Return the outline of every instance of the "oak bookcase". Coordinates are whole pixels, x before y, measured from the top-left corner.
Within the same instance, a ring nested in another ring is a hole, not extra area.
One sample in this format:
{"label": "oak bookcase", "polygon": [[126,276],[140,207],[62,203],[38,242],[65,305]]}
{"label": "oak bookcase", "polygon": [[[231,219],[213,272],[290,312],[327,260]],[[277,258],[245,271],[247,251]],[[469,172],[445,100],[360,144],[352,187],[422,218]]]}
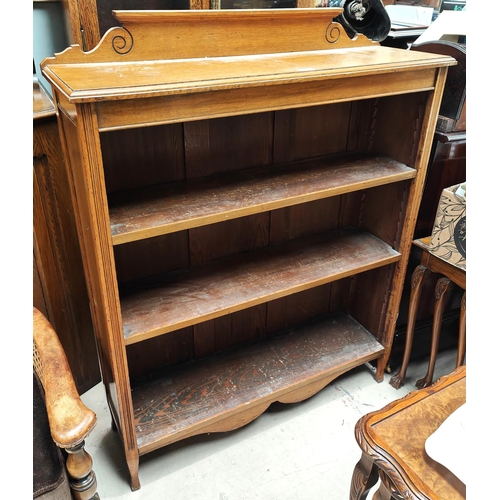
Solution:
{"label": "oak bookcase", "polygon": [[341,374],[366,362],[377,360],[375,379],[382,382],[392,343],[404,278],[436,121],[448,68],[456,62],[450,57],[383,47],[361,35],[351,40],[335,19],[343,9],[300,9],[193,11],[115,11],[122,27],[111,28],[94,50],[84,53],[77,44],[42,62],[43,73],[52,85],[69,176],[103,378],[113,423],[122,438],[133,490],[139,489],[139,456],[192,435],[236,429],[258,417],[272,402],[298,402],[316,393]]}

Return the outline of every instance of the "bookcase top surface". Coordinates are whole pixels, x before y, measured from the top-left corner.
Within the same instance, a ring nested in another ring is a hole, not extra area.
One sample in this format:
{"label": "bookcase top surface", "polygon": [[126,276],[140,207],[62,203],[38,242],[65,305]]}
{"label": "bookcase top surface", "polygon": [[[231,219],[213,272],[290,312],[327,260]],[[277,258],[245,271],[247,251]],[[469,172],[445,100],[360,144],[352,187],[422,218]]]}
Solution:
{"label": "bookcase top surface", "polygon": [[218,90],[344,78],[385,73],[390,77],[391,73],[454,65],[456,60],[448,56],[384,47],[360,35],[351,40],[343,28],[331,15],[338,15],[339,9],[284,9],[279,12],[239,11],[238,16],[232,11],[159,11],[137,12],[114,11],[123,27],[112,28],[106,33],[97,47],[89,52],[83,52],[77,44],[42,62],[43,75],[73,103],[161,96]]}

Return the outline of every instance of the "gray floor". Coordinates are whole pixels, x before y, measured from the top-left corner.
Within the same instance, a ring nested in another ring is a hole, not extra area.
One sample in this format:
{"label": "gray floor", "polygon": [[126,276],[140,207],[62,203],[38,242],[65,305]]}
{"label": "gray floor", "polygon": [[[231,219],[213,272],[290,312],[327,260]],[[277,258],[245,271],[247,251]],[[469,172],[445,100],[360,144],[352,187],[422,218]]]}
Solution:
{"label": "gray floor", "polygon": [[[415,381],[424,376],[427,366],[427,357],[410,362],[405,385],[398,390],[389,385],[389,373],[382,383],[375,382],[368,366],[364,365],[343,375],[310,399],[298,404],[273,406],[255,421],[236,431],[194,437],[141,457],[139,472],[141,488],[133,493],[130,489],[127,470],[119,437],[111,428],[111,420],[102,385],[96,386],[82,396],[84,401],[98,415],[98,425],[86,442],[86,447],[93,457],[101,500],[114,499],[141,500],[327,500],[348,499],[352,471],[360,456],[360,451],[354,437],[354,428],[358,419],[366,413],[376,410],[414,390]],[[454,370],[456,350],[449,350],[439,353],[434,380]]]}

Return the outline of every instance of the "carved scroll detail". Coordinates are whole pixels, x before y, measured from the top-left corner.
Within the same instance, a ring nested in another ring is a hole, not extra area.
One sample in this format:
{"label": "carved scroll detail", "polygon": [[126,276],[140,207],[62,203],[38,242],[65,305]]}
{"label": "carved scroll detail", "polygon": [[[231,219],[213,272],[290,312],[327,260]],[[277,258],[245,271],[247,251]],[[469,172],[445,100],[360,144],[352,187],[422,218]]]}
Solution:
{"label": "carved scroll detail", "polygon": [[[364,456],[374,464],[379,476],[381,480],[386,479],[386,486],[395,499],[415,500],[415,497],[409,488],[395,464],[390,461],[388,456],[378,447],[374,448],[371,443],[367,440],[363,430],[364,422],[369,418],[371,414],[367,414],[356,423],[354,432],[356,440],[361,449]],[[414,395],[410,393],[401,398],[387,405],[383,410],[388,410],[406,399],[411,399]],[[357,482],[360,476],[360,471],[355,471],[356,477]],[[361,467],[360,462],[356,467]],[[351,492],[355,491],[351,487]],[[351,496],[351,499],[356,497]]]}
{"label": "carved scroll detail", "polygon": [[424,266],[422,265],[418,265],[413,272],[411,279],[411,287],[412,289],[416,287],[416,286],[420,284],[423,276],[427,270],[428,269]]}
{"label": "carved scroll detail", "polygon": [[444,293],[445,293],[453,286],[453,282],[449,279],[445,277],[439,279],[436,285],[435,292],[435,296],[436,300],[441,300]]}
{"label": "carved scroll detail", "polygon": [[122,35],[115,35],[112,39],[112,46],[115,52],[121,55],[127,54],[132,50],[134,43],[133,37],[131,33],[125,27],[120,29],[125,33]]}
{"label": "carved scroll detail", "polygon": [[338,29],[337,23],[332,22],[326,27],[325,37],[327,41],[327,42],[332,43],[332,44],[337,42],[340,38],[341,33],[339,27]]}

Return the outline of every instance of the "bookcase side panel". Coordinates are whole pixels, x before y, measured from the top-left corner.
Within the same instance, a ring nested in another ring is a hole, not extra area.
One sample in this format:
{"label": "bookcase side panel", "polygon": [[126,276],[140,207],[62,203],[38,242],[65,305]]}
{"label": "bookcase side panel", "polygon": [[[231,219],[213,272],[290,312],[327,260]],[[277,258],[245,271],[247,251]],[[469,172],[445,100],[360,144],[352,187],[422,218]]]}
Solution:
{"label": "bookcase side panel", "polygon": [[412,241],[424,186],[434,133],[447,75],[448,67],[440,67],[435,72],[435,87],[433,91],[423,94],[422,105],[417,107],[419,118],[415,132],[416,136],[411,142],[415,144],[413,157],[415,162],[410,165],[417,170],[417,174],[410,185],[398,251],[403,255],[400,262],[396,264],[381,343],[386,347],[384,354],[378,361],[375,379],[381,380],[390,355],[400,304]]}
{"label": "bookcase side panel", "polygon": [[123,438],[125,450],[131,471],[138,466],[138,453],[132,421],[133,415],[126,356],[122,331],[120,309],[112,249],[104,181],[102,170],[101,151],[94,109],[92,105],[82,105],[77,107],[77,112],[74,123],[61,112],[59,116],[74,208],[88,291],[91,298],[91,309],[101,362],[103,379],[111,410]]}

